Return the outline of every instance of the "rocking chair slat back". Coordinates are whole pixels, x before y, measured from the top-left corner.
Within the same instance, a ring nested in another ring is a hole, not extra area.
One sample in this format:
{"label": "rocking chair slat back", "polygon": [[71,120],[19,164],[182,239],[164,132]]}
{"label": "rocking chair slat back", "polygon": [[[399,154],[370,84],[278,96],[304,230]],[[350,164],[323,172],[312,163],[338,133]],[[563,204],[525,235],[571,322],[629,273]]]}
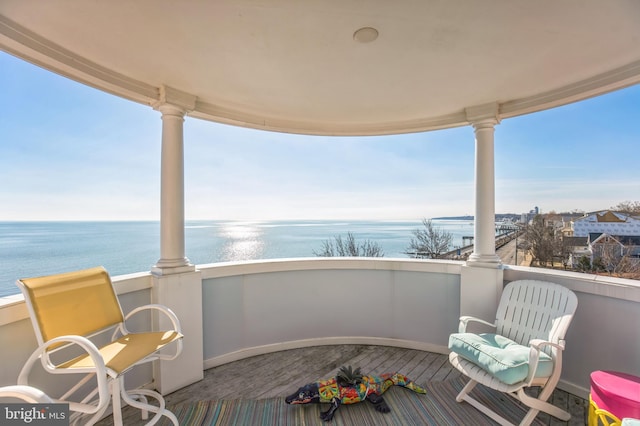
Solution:
{"label": "rocking chair slat back", "polygon": [[[522,345],[527,345],[531,339],[541,339],[556,343],[563,339],[572,316],[577,307],[577,299],[574,293],[567,289],[547,282],[530,280],[520,283],[518,287],[507,286],[503,292],[496,316],[496,333],[509,338]],[[547,348],[548,353],[551,349]]]}

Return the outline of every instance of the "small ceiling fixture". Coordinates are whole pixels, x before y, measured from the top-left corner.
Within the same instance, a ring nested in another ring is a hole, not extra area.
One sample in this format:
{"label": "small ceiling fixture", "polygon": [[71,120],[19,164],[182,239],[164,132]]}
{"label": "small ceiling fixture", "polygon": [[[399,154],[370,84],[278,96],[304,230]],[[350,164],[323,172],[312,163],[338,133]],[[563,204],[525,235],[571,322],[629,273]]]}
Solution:
{"label": "small ceiling fixture", "polygon": [[364,27],[355,31],[353,37],[355,41],[362,43],[369,43],[375,41],[377,38],[379,33],[375,28],[369,27]]}

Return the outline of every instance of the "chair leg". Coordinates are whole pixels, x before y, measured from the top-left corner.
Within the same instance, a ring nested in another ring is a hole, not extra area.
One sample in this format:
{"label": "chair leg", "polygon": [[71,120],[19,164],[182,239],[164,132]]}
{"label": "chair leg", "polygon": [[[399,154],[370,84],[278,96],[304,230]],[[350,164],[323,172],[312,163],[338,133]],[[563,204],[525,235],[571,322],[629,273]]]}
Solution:
{"label": "chair leg", "polygon": [[470,379],[468,383],[467,383],[456,397],[456,401],[459,402],[465,401],[484,414],[491,418],[498,423],[503,426],[512,426],[514,425],[489,408],[485,406],[478,401],[471,397],[468,393],[475,388],[475,386],[479,383],[474,380]]}
{"label": "chair leg", "polygon": [[462,402],[465,398],[466,395],[479,383],[472,379],[469,380],[469,381],[463,388],[457,396],[456,399],[457,402]]}
{"label": "chair leg", "polygon": [[[134,399],[139,401],[144,404],[148,405],[148,401],[146,397],[146,396],[139,394],[135,394],[129,393],[130,396]],[[148,420],[149,414],[148,410],[144,409],[141,409],[141,416],[142,420]]]}
{"label": "chair leg", "polygon": [[464,400],[478,410],[499,424],[503,426],[514,426],[513,424],[497,413],[481,403],[470,396],[465,394]]}
{"label": "chair leg", "polygon": [[523,419],[519,424],[518,426],[529,426],[533,421],[540,411],[540,410],[532,408],[527,412],[527,413]]}
{"label": "chair leg", "polygon": [[529,423],[521,423],[521,425],[530,424],[538,413],[539,411],[543,411],[563,421],[569,421],[571,417],[571,414],[547,402],[548,395],[544,395],[544,389],[541,393],[538,398],[531,397],[525,393],[523,389],[519,389],[517,393],[518,399],[531,408],[525,419],[530,418]]}
{"label": "chair leg", "polygon": [[[552,392],[553,387],[546,387],[542,389],[538,398],[534,398],[527,395],[523,389],[518,389],[517,394],[511,393],[510,395],[518,399],[530,408],[530,409],[519,424],[519,426],[527,426],[531,424],[539,412],[543,411],[563,421],[567,421],[572,417],[569,413],[545,401],[547,400]],[[513,425],[510,422],[469,395],[470,391],[479,383],[471,378],[456,397],[457,402],[465,401],[497,422],[502,425]]]}
{"label": "chair leg", "polygon": [[120,426],[123,424],[122,417],[122,404],[120,399],[120,395],[123,389],[120,379],[116,379],[111,381],[110,386],[110,390],[112,398],[112,410],[113,422],[115,426]]}
{"label": "chair leg", "polygon": [[[179,426],[177,418],[173,413],[165,408],[165,401],[162,395],[154,391],[145,389],[137,389],[127,392],[121,382],[120,388],[122,400],[130,406],[140,409],[144,413],[149,411],[155,413],[155,414],[146,425],[150,426],[155,424],[163,415],[170,419],[175,426]],[[159,405],[156,406],[146,403],[147,399],[146,397],[150,397],[156,399]],[[123,377],[119,377],[117,381],[123,380]]]}

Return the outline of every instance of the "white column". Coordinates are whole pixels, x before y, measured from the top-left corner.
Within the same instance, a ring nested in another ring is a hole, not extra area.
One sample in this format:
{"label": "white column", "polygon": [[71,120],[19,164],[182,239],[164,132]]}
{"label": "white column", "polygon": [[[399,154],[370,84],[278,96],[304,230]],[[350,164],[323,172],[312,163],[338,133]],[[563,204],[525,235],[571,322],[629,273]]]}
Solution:
{"label": "white column", "polygon": [[474,126],[476,145],[475,168],[475,208],[474,251],[461,271],[460,292],[460,315],[469,315],[478,317],[490,322],[494,321],[497,307],[504,283],[503,271],[499,257],[495,254],[495,188],[494,159],[494,127],[499,121],[499,106],[495,103],[471,107],[466,109],[467,120]]}
{"label": "white column", "polygon": [[[153,107],[162,113],[161,188],[160,258],[152,270],[153,275],[152,302],[168,306],[177,316],[180,321],[184,338],[184,349],[177,359],[169,361],[161,361],[154,363],[154,375],[155,387],[164,395],[202,379],[203,373],[202,275],[189,261],[185,255],[185,238],[184,225],[185,217],[184,194],[184,145],[183,126],[185,114],[195,108],[197,97],[163,85],[160,89],[159,101]],[[163,316],[155,316],[155,329],[164,330],[171,326]]]}
{"label": "white column", "polygon": [[470,256],[467,262],[470,266],[498,267],[501,262],[495,251],[495,184],[494,161],[494,127],[497,122],[496,118],[487,118],[473,123],[476,139],[475,172],[475,215],[474,238],[474,251]]}
{"label": "white column", "polygon": [[154,107],[162,113],[161,181],[160,258],[152,270],[155,275],[162,275],[186,272],[195,270],[185,255],[184,216],[184,162],[183,129],[184,116],[187,111],[182,107],[167,103],[161,103]]}

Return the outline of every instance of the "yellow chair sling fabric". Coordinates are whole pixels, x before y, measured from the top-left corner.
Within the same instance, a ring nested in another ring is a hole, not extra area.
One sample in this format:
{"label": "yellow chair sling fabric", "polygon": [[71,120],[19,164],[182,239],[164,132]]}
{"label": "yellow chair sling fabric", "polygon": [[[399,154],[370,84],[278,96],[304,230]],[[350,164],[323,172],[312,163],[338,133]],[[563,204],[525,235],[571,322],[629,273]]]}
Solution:
{"label": "yellow chair sling fabric", "polygon": [[[168,360],[176,358],[182,350],[182,336],[179,321],[173,312],[165,306],[154,304],[139,307],[124,316],[108,273],[103,267],[42,277],[17,280],[25,298],[39,346],[27,361],[18,378],[18,385],[28,385],[29,377],[34,364],[39,360],[46,371],[55,374],[87,374],[59,398],[53,398],[57,402],[69,402],[71,411],[78,413],[72,419],[81,424],[93,424],[102,417],[111,400],[113,407],[114,424],[122,424],[120,398],[128,404],[141,409],[143,419],[147,419],[147,411],[156,413],[148,424],[155,424],[164,414],[177,426],[177,420],[173,414],[164,408],[164,398],[156,392],[145,389],[124,390],[124,373],[136,365],[160,359]],[[127,319],[143,311],[159,312],[168,317],[172,324],[172,330],[131,333],[126,326]],[[159,351],[169,345],[174,346],[170,355]],[[159,406],[146,403],[148,397],[157,399]],[[86,383],[95,383],[95,389],[87,393]],[[65,359],[72,346],[81,347]],[[98,346],[94,341],[96,336],[102,336],[102,343]],[[112,333],[110,340],[104,343],[104,333]]]}

